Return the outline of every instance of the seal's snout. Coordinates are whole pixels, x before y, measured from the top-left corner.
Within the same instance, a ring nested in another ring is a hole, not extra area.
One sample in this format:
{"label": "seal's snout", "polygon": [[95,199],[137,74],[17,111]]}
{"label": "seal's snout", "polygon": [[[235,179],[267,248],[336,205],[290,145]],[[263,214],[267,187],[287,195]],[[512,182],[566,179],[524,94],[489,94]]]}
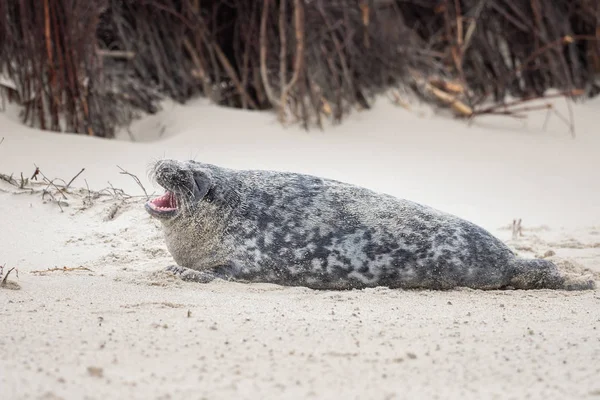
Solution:
{"label": "seal's snout", "polygon": [[147,202],[145,206],[147,211],[152,215],[159,218],[169,218],[175,215],[179,209],[179,205],[184,202],[180,197],[192,190],[195,185],[191,171],[187,170],[182,163],[174,160],[161,160],[156,163],[152,172],[156,182],[166,190],[166,194]]}
{"label": "seal's snout", "polygon": [[193,177],[191,172],[182,163],[172,160],[160,160],[156,165],[154,169],[154,173],[157,183],[168,190],[178,191],[178,189],[190,189],[190,185]]}

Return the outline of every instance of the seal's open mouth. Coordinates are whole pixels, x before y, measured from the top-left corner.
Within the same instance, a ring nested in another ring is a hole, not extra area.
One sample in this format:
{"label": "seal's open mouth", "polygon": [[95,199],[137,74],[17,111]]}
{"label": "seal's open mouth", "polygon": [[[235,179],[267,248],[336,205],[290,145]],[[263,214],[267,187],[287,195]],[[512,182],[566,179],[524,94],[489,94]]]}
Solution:
{"label": "seal's open mouth", "polygon": [[175,195],[172,191],[167,191],[164,195],[152,200],[148,201],[146,204],[146,208],[149,213],[154,216],[159,217],[169,217],[175,215],[178,209],[177,200]]}

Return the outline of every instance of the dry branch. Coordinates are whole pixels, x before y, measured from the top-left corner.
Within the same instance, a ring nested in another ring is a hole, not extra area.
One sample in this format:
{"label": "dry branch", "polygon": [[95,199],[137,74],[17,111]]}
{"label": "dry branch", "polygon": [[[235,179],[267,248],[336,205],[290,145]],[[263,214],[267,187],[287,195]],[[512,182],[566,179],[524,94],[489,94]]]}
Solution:
{"label": "dry branch", "polygon": [[68,189],[75,179],[81,175],[85,170],[85,168],[82,168],[67,184],[65,187],[65,189]]}
{"label": "dry branch", "polygon": [[92,270],[86,267],[81,266],[77,267],[67,267],[65,266],[61,268],[60,267],[50,268],[49,268],[45,270],[37,270],[31,271],[32,274],[36,274],[41,275],[51,272],[65,272],[82,271],[86,271],[93,272]]}
{"label": "dry branch", "polygon": [[[17,267],[11,267],[6,273],[6,274],[0,283],[0,287],[6,287],[8,283],[8,281],[7,280],[11,272],[14,270],[18,278],[18,269],[15,268]],[[1,270],[2,272],[5,266],[2,266]],[[2,277],[2,275],[0,272],[0,277]]]}
{"label": "dry branch", "polygon": [[507,108],[522,104],[528,102],[539,100],[545,100],[555,98],[571,97],[580,95],[584,92],[579,89],[574,89],[572,90],[566,91],[554,94],[542,96],[532,96],[514,100],[509,102],[504,102],[492,105],[486,108],[478,109],[475,113],[480,115],[494,112],[502,108]]}
{"label": "dry branch", "polygon": [[474,113],[473,109],[466,104],[455,96],[449,94],[443,91],[428,83],[425,86],[435,97],[452,108],[459,116],[468,117],[472,116]]}
{"label": "dry branch", "polygon": [[202,60],[192,45],[189,39],[187,37],[183,39],[183,44],[192,59],[194,64],[196,68],[193,73],[194,76],[201,80],[203,88],[205,94],[210,97],[212,92],[210,88],[210,80],[206,71],[206,68]]}
{"label": "dry branch", "polygon": [[118,58],[127,59],[131,60],[135,57],[136,53],[132,51],[124,51],[110,50],[97,49],[96,54],[103,57]]}
{"label": "dry branch", "polygon": [[[143,191],[147,200],[149,200],[149,196],[145,188],[138,177],[135,175],[125,170],[119,166],[116,166],[121,170],[120,174],[128,175],[129,176],[133,178],[134,180]],[[113,187],[113,191],[116,193],[115,189]]]}
{"label": "dry branch", "polygon": [[260,74],[262,79],[262,83],[267,97],[272,105],[277,108],[281,106],[277,100],[273,90],[269,81],[269,77],[267,67],[267,58],[268,54],[267,51],[268,45],[267,40],[267,28],[268,16],[271,0],[264,0],[260,26],[260,36],[259,40],[260,44]]}
{"label": "dry branch", "polygon": [[[0,174],[0,179],[8,183],[18,189],[18,191],[12,191],[13,194],[29,193],[34,194],[41,194],[42,201],[48,197],[63,211],[63,205],[69,205],[67,194],[72,195],[73,193],[83,197],[83,209],[92,206],[94,200],[104,197],[109,197],[113,200],[120,200],[111,218],[113,218],[117,211],[125,205],[131,200],[137,200],[141,198],[148,199],[149,197],[139,179],[134,175],[122,170],[121,174],[126,174],[132,176],[144,191],[146,195],[138,196],[130,195],[121,189],[114,187],[109,181],[109,187],[103,189],[99,191],[90,190],[87,180],[84,180],[86,189],[74,189],[68,190],[77,177],[85,170],[84,168],[74,177],[67,183],[64,179],[56,178],[51,180],[46,177],[38,167],[33,175],[38,175],[42,176],[42,181],[36,181],[24,178],[22,172],[20,181],[13,178],[13,175]],[[59,193],[63,198],[56,198]]]}
{"label": "dry branch", "polygon": [[[287,82],[287,29],[286,23],[287,15],[287,4],[288,0],[280,0],[279,13],[279,29],[280,51],[280,87],[283,88],[286,86]],[[283,99],[283,91],[282,93],[282,101],[281,102],[284,106],[285,102],[285,99]],[[280,120],[283,116],[283,113],[280,109]]]}
{"label": "dry branch", "polygon": [[290,81],[285,85],[285,74],[282,74],[282,89],[279,104],[280,104],[279,117],[281,122],[285,122],[285,111],[288,95],[298,80],[300,76],[304,59],[304,21],[303,0],[294,0],[294,20],[295,28],[296,48],[293,75]]}
{"label": "dry branch", "polygon": [[2,174],[0,172],[0,180],[2,180],[14,186],[19,187],[19,183],[11,176],[13,175],[8,176],[10,175]]}
{"label": "dry branch", "polygon": [[213,48],[219,60],[225,69],[229,77],[233,82],[241,96],[249,103],[252,108],[257,109],[258,107],[257,105],[242,86],[233,67],[229,62],[227,58],[218,45],[213,44]]}

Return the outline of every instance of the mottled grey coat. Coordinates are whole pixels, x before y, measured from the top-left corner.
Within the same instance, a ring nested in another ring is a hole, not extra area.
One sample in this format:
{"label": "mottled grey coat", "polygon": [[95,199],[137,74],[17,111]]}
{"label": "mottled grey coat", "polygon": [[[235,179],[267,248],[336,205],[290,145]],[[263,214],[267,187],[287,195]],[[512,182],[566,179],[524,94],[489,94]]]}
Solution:
{"label": "mottled grey coat", "polygon": [[[162,160],[156,164],[153,173],[158,183],[176,196],[179,208],[175,214],[164,215],[148,210],[163,222],[167,246],[178,266],[169,268],[186,279],[207,282],[216,277],[240,281],[263,282],[323,289],[341,289],[386,286],[393,288],[422,288],[445,289],[460,286],[484,289],[513,288],[569,288],[554,264],[545,260],[527,260],[518,258],[506,245],[483,229],[467,221],[425,206],[345,183],[302,174],[251,170],[233,170],[199,162]],[[587,282],[579,289],[594,285]]]}

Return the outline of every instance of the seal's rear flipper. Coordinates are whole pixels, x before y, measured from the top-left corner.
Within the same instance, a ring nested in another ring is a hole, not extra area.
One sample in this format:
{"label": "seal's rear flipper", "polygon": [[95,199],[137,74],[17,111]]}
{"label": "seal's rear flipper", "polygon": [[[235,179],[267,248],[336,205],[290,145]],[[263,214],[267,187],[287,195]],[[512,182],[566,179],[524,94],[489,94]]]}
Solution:
{"label": "seal's rear flipper", "polygon": [[563,289],[568,290],[592,290],[596,288],[595,280],[589,275],[583,276],[573,276],[567,275],[565,277],[565,281],[563,285]]}
{"label": "seal's rear flipper", "polygon": [[547,260],[539,259],[517,259],[516,262],[515,274],[509,284],[516,289],[552,289],[575,290],[587,290],[594,289],[596,285],[593,279],[588,276],[579,276],[562,273],[555,264]]}

